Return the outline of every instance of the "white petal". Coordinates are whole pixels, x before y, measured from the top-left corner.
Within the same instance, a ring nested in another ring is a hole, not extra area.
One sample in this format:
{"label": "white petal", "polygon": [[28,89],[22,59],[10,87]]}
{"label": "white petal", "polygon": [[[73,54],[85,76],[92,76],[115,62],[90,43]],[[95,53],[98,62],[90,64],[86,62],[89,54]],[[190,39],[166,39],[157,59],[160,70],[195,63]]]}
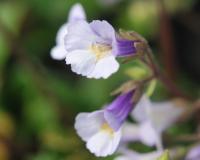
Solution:
{"label": "white petal", "polygon": [[150,117],[152,124],[158,132],[161,132],[165,130],[169,127],[174,123],[176,122],[176,121],[181,115],[184,111],[184,109],[182,107],[176,106],[176,104],[172,102],[168,101],[170,102],[154,103],[152,103],[151,111],[150,113]]}
{"label": "white petal", "polygon": [[158,132],[157,134],[155,130],[152,126],[151,123],[147,121],[147,122],[142,123],[140,126],[140,138],[141,142],[149,146],[154,146],[159,138],[158,136]]}
{"label": "white petal", "polygon": [[67,35],[68,31],[68,24],[66,23],[64,24],[60,27],[60,28],[57,33],[56,39],[56,43],[63,46],[64,48],[64,37]]}
{"label": "white petal", "polygon": [[72,21],[81,20],[85,20],[86,18],[85,12],[81,4],[80,3],[76,3],[76,4],[72,6],[69,12],[69,16],[68,20],[71,22]]}
{"label": "white petal", "polygon": [[95,57],[90,51],[84,50],[74,50],[76,51],[69,52],[66,56],[66,64],[71,64],[72,71],[78,74],[80,74],[84,76],[86,76],[93,71],[93,70],[95,66],[96,61]]}
{"label": "white petal", "polygon": [[113,43],[112,42],[112,41],[115,35],[115,31],[113,27],[108,22],[104,20],[103,21],[97,20],[95,20],[91,22],[90,25],[93,31],[106,42],[110,43],[109,42]]}
{"label": "white petal", "polygon": [[78,74],[80,74],[89,78],[97,78],[95,79],[102,78],[108,78],[111,74],[116,72],[119,68],[119,64],[118,63],[112,55],[107,56],[99,60],[97,60],[95,56],[91,51],[87,50],[74,50],[76,51],[69,52],[66,56],[66,64],[71,64],[72,71]]}
{"label": "white petal", "polygon": [[68,26],[68,33],[65,37],[65,47],[68,51],[72,51],[78,49],[88,49],[97,38],[93,31],[91,29],[89,25],[86,21],[76,21],[78,22],[70,23]]}
{"label": "white petal", "polygon": [[52,49],[50,53],[50,54],[52,58],[57,60],[61,60],[65,59],[66,55],[67,55],[67,51],[65,50],[64,46],[60,45],[58,45],[53,48]]}
{"label": "white petal", "polygon": [[87,77],[90,78],[97,78],[95,79],[101,78],[105,78],[105,79],[109,77],[112,74],[116,72],[119,68],[119,64],[116,60],[114,56],[110,55],[108,56],[107,56],[103,58],[98,61],[97,62],[94,69]]}
{"label": "white petal", "polygon": [[96,112],[88,113],[81,113],[77,115],[75,122],[75,128],[77,132],[77,134],[81,137],[83,141],[87,141],[88,140],[99,131],[101,127],[104,122],[103,112],[101,111],[94,111]]}
{"label": "white petal", "polygon": [[91,152],[95,154],[96,156],[100,157],[104,157],[110,155],[112,155],[116,150],[119,144],[121,136],[121,129],[120,129],[112,135],[105,131],[101,131],[96,134],[91,138],[89,139],[87,143],[87,147],[90,151]]}
{"label": "white petal", "polygon": [[127,123],[123,124],[122,133],[122,141],[136,141],[140,139],[140,135],[138,134],[140,134],[139,125],[138,125],[131,123],[125,122]]}
{"label": "white petal", "polygon": [[151,103],[147,96],[145,95],[144,94],[138,103],[135,107],[131,115],[132,115],[132,116],[135,120],[139,122],[143,122],[148,119],[149,119],[148,112],[148,108],[152,107],[151,106]]}

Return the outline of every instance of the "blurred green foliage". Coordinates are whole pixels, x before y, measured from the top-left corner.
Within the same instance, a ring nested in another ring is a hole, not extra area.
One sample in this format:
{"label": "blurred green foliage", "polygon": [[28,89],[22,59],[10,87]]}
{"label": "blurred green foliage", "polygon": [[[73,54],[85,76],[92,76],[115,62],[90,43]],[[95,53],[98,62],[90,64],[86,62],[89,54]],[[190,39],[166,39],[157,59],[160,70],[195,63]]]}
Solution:
{"label": "blurred green foliage", "polygon": [[[58,29],[67,19],[68,12],[71,6],[76,2],[80,2],[85,9],[89,21],[96,19],[106,19],[117,28],[122,28],[136,31],[140,33],[145,37],[154,42],[158,33],[158,16],[157,7],[154,0],[123,0],[119,3],[110,6],[102,5],[96,0],[83,0],[79,1],[73,0],[61,0],[57,1],[47,0],[1,0],[0,3],[0,137],[0,160],[14,159],[43,160],[80,160],[97,159],[85,149],[84,144],[76,135],[73,125],[75,115],[79,112],[93,111],[100,108],[111,100],[110,92],[130,77],[135,79],[144,77],[149,72],[145,69],[138,68],[135,62],[123,65],[120,69],[120,71],[107,80],[99,80],[87,79],[74,74],[70,71],[70,67],[65,65],[65,61],[56,61],[51,59],[49,54],[50,50],[55,44],[55,37]],[[191,9],[196,0],[166,0],[166,6],[172,17],[175,13]],[[149,86],[148,94],[152,94],[154,89],[153,99],[160,100],[169,97],[162,84],[155,85],[155,81]],[[101,159],[110,160],[114,158],[112,156],[107,158],[98,158]],[[131,66],[133,68],[126,69]]]}
{"label": "blurred green foliage", "polygon": [[161,157],[158,158],[158,160],[170,160],[169,153],[169,151],[165,151],[161,156]]}

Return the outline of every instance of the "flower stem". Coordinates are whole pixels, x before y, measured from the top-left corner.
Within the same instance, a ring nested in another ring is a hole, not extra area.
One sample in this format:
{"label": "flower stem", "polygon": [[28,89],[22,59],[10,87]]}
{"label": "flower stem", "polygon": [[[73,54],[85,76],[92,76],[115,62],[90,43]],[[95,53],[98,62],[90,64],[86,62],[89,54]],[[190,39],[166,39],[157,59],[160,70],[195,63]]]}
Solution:
{"label": "flower stem", "polygon": [[163,74],[154,60],[153,56],[152,51],[149,46],[147,49],[146,56],[146,58],[143,58],[142,61],[148,65],[151,69],[156,78],[160,80],[165,86],[168,90],[169,92],[175,96],[183,98],[189,100],[191,100],[191,97],[182,92],[171,80],[172,79],[168,78],[165,74]]}

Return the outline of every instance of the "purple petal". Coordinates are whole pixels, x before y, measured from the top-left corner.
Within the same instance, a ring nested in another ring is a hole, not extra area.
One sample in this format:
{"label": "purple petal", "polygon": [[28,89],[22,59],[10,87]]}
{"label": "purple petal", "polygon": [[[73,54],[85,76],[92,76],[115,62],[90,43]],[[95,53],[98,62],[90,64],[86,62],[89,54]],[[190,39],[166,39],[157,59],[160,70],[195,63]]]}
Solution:
{"label": "purple petal", "polygon": [[104,43],[110,45],[112,45],[113,40],[115,36],[115,31],[113,27],[108,22],[104,20],[103,21],[97,20],[95,20],[91,22],[90,25],[90,26],[93,31],[97,36],[98,37],[100,38],[100,42],[98,43]]}
{"label": "purple petal", "polygon": [[186,160],[199,160],[200,158],[200,145],[199,145],[195,147],[190,150],[185,159]]}
{"label": "purple petal", "polygon": [[115,130],[117,131],[121,126],[122,124],[126,119],[128,115],[131,111],[134,105],[133,104],[132,99],[134,92],[135,91],[130,91],[130,92],[122,94],[115,99],[111,104],[106,107],[104,114],[104,116],[109,125]]}
{"label": "purple petal", "polygon": [[127,56],[131,56],[135,54],[136,54],[136,49],[134,45],[135,45],[135,41],[133,40],[123,39],[119,37],[116,37],[116,39],[114,45],[114,51],[116,56],[122,57]]}

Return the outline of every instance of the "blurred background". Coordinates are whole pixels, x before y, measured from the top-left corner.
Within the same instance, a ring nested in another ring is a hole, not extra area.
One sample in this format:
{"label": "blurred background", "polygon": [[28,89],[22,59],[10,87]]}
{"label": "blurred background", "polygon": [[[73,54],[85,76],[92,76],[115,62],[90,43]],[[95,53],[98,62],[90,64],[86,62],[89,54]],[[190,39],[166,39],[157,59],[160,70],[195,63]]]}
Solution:
{"label": "blurred background", "polygon": [[[107,20],[117,29],[133,30],[138,32],[148,40],[154,52],[156,59],[165,72],[178,86],[184,93],[188,94],[194,99],[200,97],[200,1],[196,0],[83,0],[77,1],[72,0],[0,0],[0,160],[7,160],[11,159],[20,160],[80,160],[97,159],[86,150],[83,142],[77,136],[73,127],[75,115],[80,112],[92,111],[99,108],[112,99],[110,92],[130,78],[130,73],[125,69],[135,64],[125,64],[120,67],[120,71],[113,75],[108,80],[99,80],[87,79],[71,72],[70,66],[65,65],[65,61],[59,61],[53,60],[50,56],[50,50],[55,44],[56,33],[61,25],[66,22],[69,10],[72,5],[77,2],[81,3],[85,9],[88,22],[96,19]],[[169,134],[176,136],[182,133],[188,134],[192,134],[198,131],[200,119],[198,117],[199,113],[186,123],[175,126],[170,129]],[[173,96],[166,89],[162,84],[158,84],[153,99],[158,101],[167,99]],[[132,145],[137,151],[144,152],[152,149],[137,143]],[[106,158],[97,158],[99,159],[112,160],[113,156]],[[182,146],[187,146],[188,143],[181,143]]]}

